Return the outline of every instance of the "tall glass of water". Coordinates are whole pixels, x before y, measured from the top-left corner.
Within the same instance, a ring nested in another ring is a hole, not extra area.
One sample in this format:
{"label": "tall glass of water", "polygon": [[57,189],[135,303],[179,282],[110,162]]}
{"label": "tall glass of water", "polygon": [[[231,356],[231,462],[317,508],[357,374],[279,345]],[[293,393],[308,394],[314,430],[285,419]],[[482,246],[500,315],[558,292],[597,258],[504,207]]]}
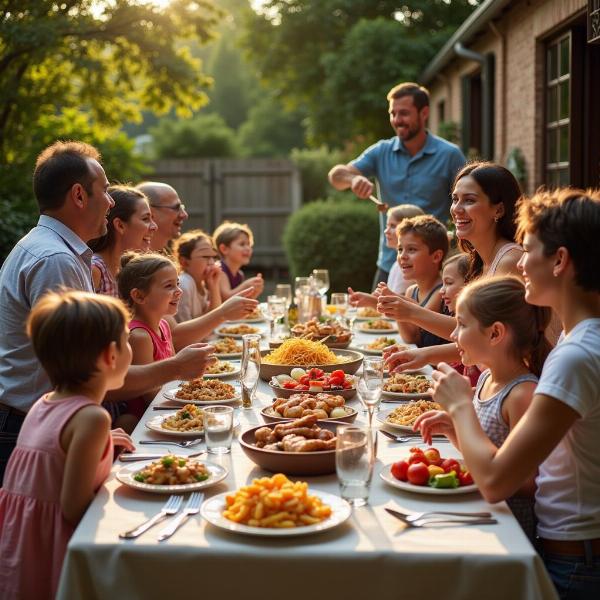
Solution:
{"label": "tall glass of water", "polygon": [[242,408],[248,409],[252,408],[254,398],[258,384],[261,360],[260,345],[261,336],[258,334],[247,334],[242,336],[243,348],[240,375],[240,384],[242,396]]}
{"label": "tall glass of water", "polygon": [[304,297],[310,288],[310,277],[295,277],[294,290],[295,303],[297,307],[298,311],[297,319],[299,323],[304,323],[306,320],[305,316],[303,312]]}
{"label": "tall glass of water", "polygon": [[270,322],[270,338],[273,339],[275,334],[275,326],[279,319],[285,316],[286,312],[286,299],[275,295],[269,295],[267,299],[267,305]]}
{"label": "tall glass of water", "polygon": [[275,295],[286,300],[286,309],[284,317],[284,323],[286,328],[290,327],[289,326],[289,313],[290,307],[292,303],[292,286],[289,284],[278,284],[275,288]]}
{"label": "tall glass of water", "polygon": [[336,467],[341,497],[347,500],[354,507],[364,506],[368,503],[369,493],[375,459],[375,455],[372,436],[369,429],[363,426],[350,425],[337,427],[336,452]]}
{"label": "tall glass of water", "polygon": [[330,306],[332,307],[332,311],[335,316],[335,318],[341,322],[343,321],[349,305],[349,297],[347,293],[332,293],[331,296]]}
{"label": "tall glass of water", "polygon": [[380,401],[383,385],[384,362],[383,358],[375,357],[365,357],[363,361],[363,372],[358,384],[358,388],[359,398],[367,410],[368,416],[369,428],[372,428],[373,416]]}
{"label": "tall glass of water", "polygon": [[312,272],[312,276],[315,282],[320,295],[324,296],[330,287],[330,282],[329,273],[327,269],[314,269]]}

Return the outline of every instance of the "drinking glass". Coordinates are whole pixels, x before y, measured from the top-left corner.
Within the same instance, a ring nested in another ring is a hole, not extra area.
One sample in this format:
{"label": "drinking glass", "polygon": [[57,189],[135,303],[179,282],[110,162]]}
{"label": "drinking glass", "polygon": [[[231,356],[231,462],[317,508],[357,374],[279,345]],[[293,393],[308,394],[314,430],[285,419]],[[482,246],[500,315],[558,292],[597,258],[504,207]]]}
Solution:
{"label": "drinking glass", "polygon": [[303,298],[309,289],[310,285],[310,277],[295,277],[294,289],[295,303],[297,307],[298,313],[298,322],[302,323],[306,321],[303,311]]}
{"label": "drinking glass", "polygon": [[329,290],[330,284],[329,274],[327,269],[314,269],[312,272],[312,277],[314,278],[318,291],[321,296],[325,295],[328,290]]}
{"label": "drinking glass", "polygon": [[286,314],[286,299],[275,295],[269,295],[267,298],[267,304],[270,323],[270,339],[274,338],[276,322]]}
{"label": "drinking glass", "polygon": [[233,408],[230,406],[212,406],[204,409],[204,427],[207,452],[211,454],[225,454],[231,452],[231,447],[233,432]]}
{"label": "drinking glass", "polygon": [[243,347],[240,374],[240,382],[242,397],[242,408],[247,409],[251,409],[258,384],[261,360],[260,347],[260,342],[261,336],[258,334],[247,334],[242,336]]}
{"label": "drinking glass", "polygon": [[289,327],[289,313],[293,298],[292,293],[292,286],[289,284],[277,284],[275,290],[275,295],[282,298],[286,299],[286,309],[284,317],[284,324],[286,329],[290,328]]}
{"label": "drinking glass", "polygon": [[358,391],[360,400],[366,408],[368,413],[368,417],[369,429],[372,429],[372,423],[374,414],[381,398],[383,384],[384,362],[383,358],[365,357],[363,360],[363,372],[358,384]]}
{"label": "drinking glass", "polygon": [[336,452],[336,467],[341,497],[345,499],[354,507],[364,506],[368,503],[369,493],[375,459],[375,455],[372,436],[369,429],[363,426],[350,425],[337,427]]}
{"label": "drinking glass", "polygon": [[348,309],[349,303],[349,297],[347,293],[332,293],[331,296],[330,306],[332,307],[332,311],[340,321],[343,320],[346,313]]}

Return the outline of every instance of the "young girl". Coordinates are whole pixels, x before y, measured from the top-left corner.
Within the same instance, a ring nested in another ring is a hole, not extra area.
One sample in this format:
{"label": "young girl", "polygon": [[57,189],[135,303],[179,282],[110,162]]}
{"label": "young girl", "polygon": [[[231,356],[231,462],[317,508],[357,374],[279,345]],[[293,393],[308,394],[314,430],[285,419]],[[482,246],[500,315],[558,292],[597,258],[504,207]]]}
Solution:
{"label": "young girl", "polygon": [[[543,333],[550,319],[549,309],[532,306],[525,302],[525,287],[517,277],[505,276],[485,279],[472,283],[462,290],[458,298],[456,309],[457,324],[452,336],[465,366],[482,365],[486,368],[477,382],[473,403],[478,418],[484,431],[497,448],[501,446],[529,406],[545,359],[551,348]],[[445,411],[431,411],[417,418],[413,429],[420,430],[426,443],[431,443],[432,434],[443,433],[460,449],[450,417]],[[509,499],[508,503],[531,541],[535,538],[535,522],[533,510],[533,481],[529,481],[524,493]]]}
{"label": "young girl", "polygon": [[548,306],[555,310],[564,328],[564,335],[547,358],[531,404],[524,418],[498,449],[482,431],[469,398],[468,384],[447,365],[440,364],[434,374],[435,386],[434,398],[449,412],[465,460],[482,495],[491,503],[510,497],[538,469],[536,500],[537,532],[540,538],[544,562],[562,600],[600,597],[600,451],[600,274],[598,267],[600,260],[600,193],[591,191],[566,189],[540,193],[519,203],[518,225],[524,253],[519,265],[526,283],[526,301],[537,306]]}
{"label": "young girl", "polygon": [[0,497],[0,586],[3,600],[30,598],[42,600],[54,598],[68,541],[94,495],[109,474],[113,459],[113,443],[133,449],[132,441],[120,430],[111,435],[109,415],[100,405],[106,391],[121,387],[131,359],[126,327],[128,316],[121,302],[109,297],[75,291],[51,292],[40,299],[31,312],[27,327],[36,355],[54,385],[54,391],[41,397],[27,414],[14,451],[9,460]]}
{"label": "young girl", "polygon": [[106,236],[90,241],[89,245],[94,253],[92,257],[92,275],[95,292],[118,297],[116,278],[120,265],[120,259],[123,253],[128,250],[148,251],[154,234],[157,229],[157,225],[152,219],[150,207],[147,198],[141,191],[129,186],[116,185],[109,188],[108,192],[114,201],[114,206],[110,210],[107,217],[108,222]]}
{"label": "young girl", "polygon": [[224,301],[245,288],[253,288],[252,297],[256,298],[263,292],[264,282],[260,273],[253,277],[246,280],[241,267],[250,263],[254,239],[250,228],[244,224],[226,222],[217,227],[213,234],[214,241],[221,258],[220,266],[222,271],[220,278],[220,286],[221,296]]}
{"label": "young girl", "polygon": [[183,291],[175,318],[177,322],[187,321],[207,313],[221,305],[221,296],[219,282],[221,271],[216,262],[218,258],[211,236],[198,229],[185,233],[175,242],[174,253],[178,260],[180,266],[179,285]]}
{"label": "young girl", "polygon": [[[166,256],[154,253],[139,254],[127,253],[121,258],[121,270],[118,276],[118,284],[120,296],[130,308],[133,317],[129,323],[129,340],[132,350],[132,364],[147,364],[174,356],[171,329],[164,316],[176,314],[181,293],[178,283],[178,275],[174,263]],[[152,390],[143,396],[128,401],[128,413],[139,419],[150,401],[155,395],[157,390]]]}

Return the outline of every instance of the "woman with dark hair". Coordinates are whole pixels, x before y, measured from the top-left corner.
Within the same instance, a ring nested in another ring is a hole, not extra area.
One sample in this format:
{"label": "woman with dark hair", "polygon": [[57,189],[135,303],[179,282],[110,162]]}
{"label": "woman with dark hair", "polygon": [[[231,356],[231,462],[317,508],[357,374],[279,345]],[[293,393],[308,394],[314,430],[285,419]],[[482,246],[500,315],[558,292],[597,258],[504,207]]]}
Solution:
{"label": "woman with dark hair", "polygon": [[123,253],[128,250],[143,251],[149,250],[152,237],[157,228],[152,218],[148,198],[139,190],[130,186],[116,185],[109,188],[108,192],[114,201],[114,206],[109,212],[107,218],[108,222],[107,232],[103,237],[93,240],[88,244],[94,253],[92,259],[92,274],[94,290],[98,293],[119,297],[116,281],[116,277],[120,266],[120,259]]}
{"label": "woman with dark hair", "polygon": [[[457,175],[453,186],[452,201],[450,212],[455,225],[460,249],[470,256],[466,282],[484,276],[514,274],[521,276],[516,267],[523,251],[515,241],[516,229],[514,218],[516,205],[522,193],[517,181],[507,169],[498,164],[487,162],[473,162],[465,166]],[[407,321],[449,341],[456,323],[454,318],[429,311],[394,294],[382,285],[377,309],[386,316],[401,321]],[[400,371],[438,362],[442,360],[449,362],[456,360],[458,354],[454,344],[416,350],[400,350],[390,349],[386,354],[389,369]]]}
{"label": "woman with dark hair", "polygon": [[519,275],[516,266],[522,254],[521,246],[515,242],[516,226],[514,220],[515,206],[522,193],[517,181],[510,171],[502,166],[488,162],[475,162],[467,165],[457,174],[453,187],[452,202],[450,212],[455,225],[460,249],[470,255],[470,261],[467,282],[482,275],[513,274]]}

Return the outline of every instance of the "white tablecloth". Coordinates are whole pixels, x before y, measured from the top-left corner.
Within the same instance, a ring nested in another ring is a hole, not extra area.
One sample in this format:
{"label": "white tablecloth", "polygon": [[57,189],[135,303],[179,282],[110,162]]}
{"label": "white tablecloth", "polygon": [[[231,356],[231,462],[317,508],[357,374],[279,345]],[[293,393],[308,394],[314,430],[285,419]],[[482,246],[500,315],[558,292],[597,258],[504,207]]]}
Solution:
{"label": "white tablecloth", "polygon": [[[368,507],[356,509],[350,520],[335,529],[310,536],[279,539],[244,536],[217,529],[195,515],[170,540],[160,543],[155,540],[163,524],[151,529],[136,540],[122,541],[117,537],[158,512],[166,497],[137,491],[120,484],[114,475],[124,464],[117,461],[111,475],[87,511],[69,544],[58,595],[59,600],[125,599],[216,598],[247,600],[374,599],[484,599],[488,600],[551,599],[557,596],[541,561],[505,504],[489,505],[477,494],[437,497],[419,495],[391,488],[378,477],[383,466],[399,459],[413,444],[397,444],[379,435],[378,454]],[[426,529],[406,529],[383,509],[387,506],[406,511],[441,509],[468,511],[491,510],[499,525]],[[266,473],[251,462],[235,440],[230,455],[208,458],[230,470],[225,481],[204,491],[206,497],[235,489]],[[263,423],[258,410],[272,401],[267,385],[260,382],[257,407],[250,410],[235,409],[242,429]],[[336,475],[304,478],[313,489],[339,494]],[[143,423],[156,414],[151,407],[134,432],[133,439],[168,439],[146,429]],[[456,455],[452,445],[442,442],[436,443],[443,455]],[[176,450],[168,446],[139,446],[139,451]],[[357,397],[349,403],[360,410]],[[153,403],[164,402],[159,394]],[[176,449],[183,454],[194,451]],[[371,338],[361,335],[358,341]]]}

